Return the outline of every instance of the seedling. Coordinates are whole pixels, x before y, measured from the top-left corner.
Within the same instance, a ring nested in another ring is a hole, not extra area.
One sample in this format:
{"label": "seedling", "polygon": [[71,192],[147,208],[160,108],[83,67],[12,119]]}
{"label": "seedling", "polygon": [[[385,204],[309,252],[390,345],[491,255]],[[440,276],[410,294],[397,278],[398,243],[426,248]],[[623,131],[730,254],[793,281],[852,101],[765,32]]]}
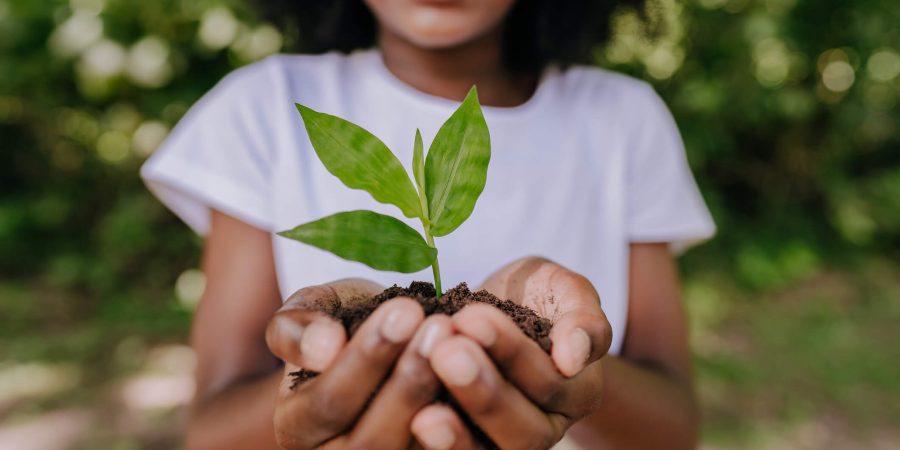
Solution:
{"label": "seedling", "polygon": [[397,206],[406,217],[420,219],[425,237],[403,222],[393,217],[365,210],[341,212],[304,224],[278,234],[325,250],[345,259],[363,263],[377,270],[413,273],[432,265],[436,295],[441,296],[440,266],[434,238],[450,234],[470,216],[485,185],[490,154],[489,133],[474,85],[462,103],[437,132],[425,157],[421,133],[416,129],[412,166],[412,181],[401,163],[384,143],[368,131],[346,120],[296,104],[316,154],[329,172],[339,178],[346,186],[367,191],[376,201]]}

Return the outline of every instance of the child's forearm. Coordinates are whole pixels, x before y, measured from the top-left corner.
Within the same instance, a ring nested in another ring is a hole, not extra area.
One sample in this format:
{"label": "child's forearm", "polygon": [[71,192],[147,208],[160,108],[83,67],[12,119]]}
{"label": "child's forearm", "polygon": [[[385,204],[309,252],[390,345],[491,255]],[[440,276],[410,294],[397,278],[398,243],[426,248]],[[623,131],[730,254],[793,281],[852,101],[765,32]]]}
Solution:
{"label": "child's forearm", "polygon": [[278,387],[282,379],[282,368],[262,377],[236,384],[195,405],[188,424],[186,450],[193,450],[218,449],[216,450],[243,449],[276,450],[280,448],[275,441],[273,415]]}
{"label": "child's forearm", "polygon": [[604,366],[604,389],[603,404],[599,412],[584,419],[570,429],[569,435],[585,448],[634,449],[694,449],[697,444],[699,416],[690,385],[661,372],[648,369],[618,357],[608,356],[601,361]]}

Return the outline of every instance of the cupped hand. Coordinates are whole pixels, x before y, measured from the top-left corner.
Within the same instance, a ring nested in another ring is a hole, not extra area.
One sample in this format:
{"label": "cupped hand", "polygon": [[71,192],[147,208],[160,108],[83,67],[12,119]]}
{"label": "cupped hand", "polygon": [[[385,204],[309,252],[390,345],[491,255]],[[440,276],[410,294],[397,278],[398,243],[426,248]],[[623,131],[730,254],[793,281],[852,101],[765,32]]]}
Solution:
{"label": "cupped hand", "polygon": [[[374,283],[361,280],[343,280],[333,283],[301,289],[290,298],[272,320],[267,331],[267,343],[273,352],[285,361],[285,374],[279,390],[274,419],[278,444],[285,449],[334,448],[407,448],[413,443],[410,432],[413,415],[436,398],[440,383],[429,366],[428,359],[435,346],[452,334],[452,324],[448,316],[433,316],[425,319],[421,307],[413,300],[401,298],[391,300],[378,307],[349,341],[342,325],[328,315],[341,305],[380,293],[382,288]],[[320,372],[318,376],[293,388],[293,378],[288,374],[300,368]]]}
{"label": "cupped hand", "polygon": [[[431,367],[465,412],[501,449],[548,448],[560,439],[572,424],[597,410],[601,402],[602,370],[600,360],[607,352],[611,342],[611,328],[600,306],[600,299],[590,282],[583,277],[553,262],[538,258],[526,258],[508,265],[490,277],[482,287],[501,298],[507,298],[531,308],[552,321],[550,336],[552,347],[550,356],[520,331],[510,318],[495,308],[485,305],[470,305],[452,317],[455,335],[435,346],[430,358]],[[431,405],[416,414],[412,424],[413,433],[424,447],[436,449],[466,449],[475,447],[472,437],[458,416],[446,407]]]}

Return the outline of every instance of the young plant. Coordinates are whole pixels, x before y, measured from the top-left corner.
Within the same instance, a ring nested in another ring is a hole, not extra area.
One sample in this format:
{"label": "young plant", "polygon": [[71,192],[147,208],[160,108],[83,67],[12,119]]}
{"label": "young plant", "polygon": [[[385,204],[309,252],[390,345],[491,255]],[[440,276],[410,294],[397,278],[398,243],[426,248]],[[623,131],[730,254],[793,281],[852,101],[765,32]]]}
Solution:
{"label": "young plant", "polygon": [[376,201],[397,206],[406,217],[420,219],[425,237],[397,218],[365,210],[342,212],[303,224],[278,234],[331,252],[342,258],[363,263],[377,270],[413,273],[432,265],[436,294],[441,295],[440,271],[434,238],[447,235],[461,225],[470,215],[485,185],[490,154],[489,132],[473,86],[462,103],[438,131],[425,157],[421,133],[416,130],[412,165],[413,183],[400,162],[382,141],[366,130],[348,121],[296,104],[316,154],[330,173],[337,177],[349,188],[366,190]]}

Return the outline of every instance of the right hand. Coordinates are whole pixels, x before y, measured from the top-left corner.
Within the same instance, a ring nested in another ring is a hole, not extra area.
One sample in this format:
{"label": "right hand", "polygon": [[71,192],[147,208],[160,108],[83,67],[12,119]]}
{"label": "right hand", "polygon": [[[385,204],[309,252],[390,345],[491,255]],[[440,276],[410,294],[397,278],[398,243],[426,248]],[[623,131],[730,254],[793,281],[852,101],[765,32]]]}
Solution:
{"label": "right hand", "polygon": [[[335,448],[406,448],[414,444],[409,425],[416,413],[435,399],[441,385],[429,366],[428,358],[437,343],[451,336],[452,326],[449,316],[435,315],[425,319],[421,306],[411,299],[397,298],[384,303],[363,323],[349,342],[343,326],[327,313],[335,311],[339,305],[370,297],[382,291],[382,287],[366,280],[347,279],[299,290],[288,299],[269,324],[265,338],[270,350],[285,362],[285,371],[279,390],[274,417],[277,442],[284,449]],[[318,376],[291,389],[293,378],[288,374],[301,368],[321,372]]]}

